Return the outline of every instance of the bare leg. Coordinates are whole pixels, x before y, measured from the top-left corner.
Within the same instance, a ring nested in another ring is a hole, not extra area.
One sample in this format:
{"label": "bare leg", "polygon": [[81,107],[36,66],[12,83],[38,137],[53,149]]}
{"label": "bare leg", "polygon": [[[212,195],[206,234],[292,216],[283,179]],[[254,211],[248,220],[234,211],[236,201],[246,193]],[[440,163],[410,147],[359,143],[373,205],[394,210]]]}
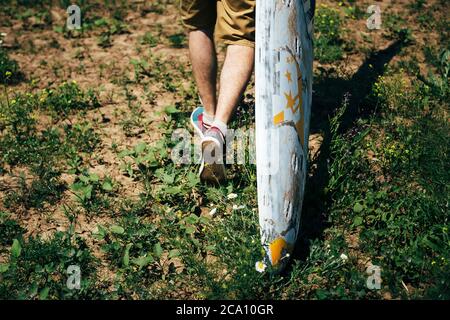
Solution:
{"label": "bare leg", "polygon": [[192,65],[194,76],[202,102],[207,114],[214,116],[216,109],[216,96],[217,62],[216,52],[213,37],[213,33],[211,32],[199,30],[189,32],[189,44],[190,58]]}
{"label": "bare leg", "polygon": [[224,139],[226,135],[227,125],[234,110],[238,103],[241,96],[245,90],[252,73],[254,64],[254,49],[250,47],[235,45],[228,46],[224,65],[221,72],[219,97],[214,121],[211,129],[207,131],[202,141],[203,161],[200,170],[200,180],[218,183],[226,179],[226,170],[223,161],[223,149]]}
{"label": "bare leg", "polygon": [[226,56],[220,79],[220,90],[215,119],[227,124],[228,123],[233,112],[246,88],[252,74],[254,65],[254,48],[238,45],[228,45]]}

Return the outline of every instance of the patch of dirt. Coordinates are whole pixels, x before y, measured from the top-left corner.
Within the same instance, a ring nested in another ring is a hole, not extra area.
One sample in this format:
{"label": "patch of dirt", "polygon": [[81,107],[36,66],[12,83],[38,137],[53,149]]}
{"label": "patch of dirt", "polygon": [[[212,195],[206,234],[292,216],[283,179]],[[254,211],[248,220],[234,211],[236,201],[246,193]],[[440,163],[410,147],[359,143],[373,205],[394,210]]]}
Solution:
{"label": "patch of dirt", "polygon": [[[10,56],[18,62],[27,79],[34,79],[34,91],[58,85],[66,81],[76,81],[84,91],[93,88],[99,93],[101,108],[89,111],[85,117],[74,116],[68,120],[72,123],[89,121],[100,136],[102,142],[91,155],[88,163],[90,172],[97,173],[100,177],[109,176],[120,185],[120,197],[135,198],[143,191],[142,186],[123,174],[120,168],[121,161],[112,147],[113,143],[119,147],[120,151],[134,146],[140,142],[153,143],[162,137],[162,133],[158,130],[158,124],[165,120],[162,112],[165,106],[176,103],[176,98],[168,92],[155,92],[158,98],[153,102],[149,102],[145,95],[144,84],[130,83],[126,85],[130,93],[135,96],[143,126],[135,135],[130,136],[125,132],[122,122],[130,113],[124,85],[120,83],[122,79],[134,79],[134,70],[130,62],[133,59],[142,59],[149,54],[163,57],[165,61],[177,60],[188,67],[188,52],[186,48],[175,49],[164,43],[160,44],[153,48],[139,44],[139,40],[148,31],[155,31],[159,24],[164,26],[164,34],[171,34],[183,31],[181,25],[172,22],[179,19],[176,8],[169,7],[168,13],[161,15],[154,13],[149,13],[142,17],[139,12],[130,12],[125,19],[130,33],[113,36],[112,46],[104,50],[98,44],[98,34],[92,32],[79,38],[67,38],[49,28],[37,31],[32,28],[24,28],[23,21],[15,21],[11,28],[0,27],[0,32],[6,32],[5,47],[19,46]],[[41,235],[45,237],[56,230],[63,231],[69,227],[68,219],[60,209],[62,205],[70,205],[74,197],[68,189],[59,203],[48,210],[30,210],[19,217],[14,215],[28,230],[28,235]],[[76,232],[82,235],[87,241],[91,236],[91,232],[98,222],[104,224],[111,220],[108,216],[88,218],[82,212],[77,218]],[[1,189],[0,200],[4,197],[4,192],[14,187],[16,181],[6,175],[1,175],[0,180]],[[64,25],[66,14],[64,10],[57,8],[51,11],[54,25]],[[29,92],[30,88],[26,81],[14,87],[16,92]],[[74,175],[64,174],[61,178],[69,187],[74,181]],[[50,123],[51,119],[39,117],[39,126],[44,127]],[[43,215],[43,211],[52,212]]]}

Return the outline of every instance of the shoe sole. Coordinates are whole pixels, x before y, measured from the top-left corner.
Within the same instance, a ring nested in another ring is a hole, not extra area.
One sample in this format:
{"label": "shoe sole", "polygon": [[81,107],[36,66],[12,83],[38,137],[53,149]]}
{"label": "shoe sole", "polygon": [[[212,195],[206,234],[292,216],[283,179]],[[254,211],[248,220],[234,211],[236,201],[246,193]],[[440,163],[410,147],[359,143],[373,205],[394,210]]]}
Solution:
{"label": "shoe sole", "polygon": [[199,172],[199,176],[202,181],[204,181],[219,184],[226,179],[226,172],[225,165],[220,163],[205,163],[203,154],[203,150],[207,147],[208,144],[216,144],[215,139],[210,139],[206,138],[202,143],[202,157],[201,166]]}

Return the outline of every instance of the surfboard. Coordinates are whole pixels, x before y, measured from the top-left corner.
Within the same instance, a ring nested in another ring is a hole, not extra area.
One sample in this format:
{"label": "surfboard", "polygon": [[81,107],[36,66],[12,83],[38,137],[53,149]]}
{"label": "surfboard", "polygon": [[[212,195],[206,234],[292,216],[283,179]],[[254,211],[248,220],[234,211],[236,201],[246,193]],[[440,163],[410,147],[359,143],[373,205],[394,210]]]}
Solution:
{"label": "surfboard", "polygon": [[270,1],[259,1],[256,7],[255,95],[256,101],[256,158],[258,205],[261,241],[266,253],[266,260],[276,269],[283,269],[288,262],[299,234],[299,227],[307,173],[309,127],[312,99],[313,39],[312,41],[314,3],[310,0],[274,0]]}

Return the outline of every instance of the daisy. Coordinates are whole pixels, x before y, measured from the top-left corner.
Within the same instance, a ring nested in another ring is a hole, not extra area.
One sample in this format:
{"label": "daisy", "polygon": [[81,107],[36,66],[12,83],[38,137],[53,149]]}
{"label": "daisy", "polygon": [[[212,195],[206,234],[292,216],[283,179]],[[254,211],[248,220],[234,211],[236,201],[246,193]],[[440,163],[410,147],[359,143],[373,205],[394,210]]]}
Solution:
{"label": "daisy", "polygon": [[265,263],[261,261],[257,261],[259,262],[256,262],[255,267],[256,271],[261,272],[259,273],[263,273],[266,269],[267,267]]}

